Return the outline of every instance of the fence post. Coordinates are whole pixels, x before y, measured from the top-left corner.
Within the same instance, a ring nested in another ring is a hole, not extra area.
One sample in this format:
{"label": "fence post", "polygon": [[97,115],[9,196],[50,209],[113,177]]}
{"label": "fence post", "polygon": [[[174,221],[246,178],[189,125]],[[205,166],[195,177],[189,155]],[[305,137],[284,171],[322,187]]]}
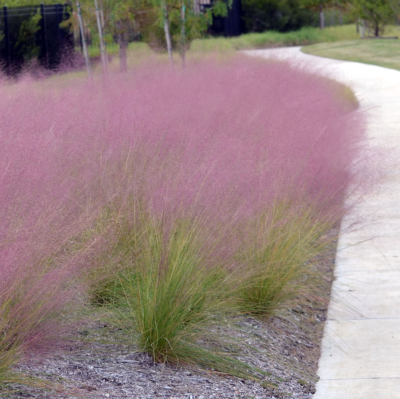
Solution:
{"label": "fence post", "polygon": [[49,56],[48,51],[47,34],[46,30],[45,11],[44,5],[43,2],[40,6],[41,17],[42,19],[43,39],[43,47],[45,51],[45,67],[48,68],[49,66]]}
{"label": "fence post", "polygon": [[8,74],[10,74],[11,70],[11,53],[9,33],[8,16],[8,10],[7,6],[3,7],[4,27],[5,43],[7,52],[7,56],[6,69]]}

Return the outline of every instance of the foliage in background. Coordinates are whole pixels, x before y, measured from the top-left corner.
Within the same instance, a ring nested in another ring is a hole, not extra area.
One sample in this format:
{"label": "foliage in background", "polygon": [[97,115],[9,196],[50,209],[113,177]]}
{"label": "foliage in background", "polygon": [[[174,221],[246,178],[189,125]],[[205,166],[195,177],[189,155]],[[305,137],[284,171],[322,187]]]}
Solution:
{"label": "foliage in background", "polygon": [[383,34],[386,26],[397,22],[400,14],[400,3],[396,0],[355,0],[351,2],[353,14],[359,18],[366,21],[367,27],[371,29],[374,36],[379,36]]}
{"label": "foliage in background", "polygon": [[[310,27],[294,30],[305,25],[315,24],[316,13],[321,7],[325,14],[329,11],[337,23],[344,19],[369,18],[365,12],[374,13],[379,16],[385,16],[378,24],[385,23],[396,16],[397,9],[392,0],[383,0],[377,5],[366,0],[356,0],[349,2],[338,0],[321,1],[313,0],[244,0],[242,5],[244,22],[248,31],[255,32],[267,31],[260,35],[247,34],[227,40],[223,47],[234,49],[245,49],[278,46],[302,45],[328,41],[357,39],[357,34],[348,26],[342,26],[326,29],[320,32]],[[115,44],[119,45],[120,69],[126,72],[128,59],[128,43],[137,40],[143,40],[155,51],[166,49],[164,16],[167,15],[173,48],[184,53],[194,41],[195,52],[198,48],[221,47],[221,39],[211,39],[200,43],[198,39],[203,38],[213,17],[226,15],[229,5],[221,1],[215,2],[212,8],[206,8],[204,12],[199,12],[196,2],[185,0],[169,0],[165,3],[167,14],[163,12],[163,3],[156,0],[104,0],[99,3],[104,34],[103,38],[108,45],[109,50],[113,54]],[[91,43],[91,55],[101,54],[95,49],[99,46],[94,0],[82,0],[85,30]],[[38,49],[29,45],[33,31],[40,29],[34,19],[21,28],[21,38],[19,45],[26,58],[34,58]],[[80,40],[76,13],[72,12],[71,18],[63,24],[70,25],[75,34],[75,39]],[[184,24],[182,18],[182,6],[186,9]],[[280,37],[277,31],[287,33]],[[380,24],[377,31],[381,30]]]}
{"label": "foliage in background", "polygon": [[317,13],[318,13],[319,17],[319,25],[320,29],[325,29],[325,12],[330,9],[337,9],[341,12],[346,11],[347,5],[351,2],[348,0],[300,0],[300,5],[306,9],[312,10]]}
{"label": "foliage in background", "polygon": [[[259,48],[267,48],[287,46],[297,46],[315,43],[331,42],[349,40],[355,40],[359,38],[355,24],[351,25],[335,26],[326,28],[322,31],[317,28],[304,28],[298,31],[284,33],[276,32],[252,33],[244,34],[239,37],[223,38],[219,37],[215,38],[211,37],[206,38],[196,39],[192,42],[190,49],[187,54],[189,62],[201,59],[206,56],[213,57],[217,55],[219,57],[234,56],[237,50],[243,50]],[[166,58],[157,53],[157,58],[145,43],[130,43],[128,53],[128,66],[132,68],[133,66],[150,59],[155,58],[154,62],[160,62]],[[92,56],[99,56],[100,53],[98,47],[93,46],[89,49]],[[118,54],[118,45],[109,46],[109,54]],[[391,34],[397,34],[394,30],[389,32]]]}
{"label": "foliage in background", "polygon": [[38,5],[42,4],[46,5],[53,4],[58,4],[61,2],[58,0],[45,0],[38,2],[36,2],[32,0],[0,0],[0,5],[1,7],[5,6],[10,7],[14,7],[32,5]]}
{"label": "foliage in background", "polygon": [[243,19],[245,26],[247,32],[263,32],[269,30],[283,32],[297,30],[304,26],[315,25],[315,14],[301,7],[301,4],[296,0],[242,0]]}
{"label": "foliage in background", "polygon": [[16,50],[17,54],[21,56],[25,61],[36,59],[39,55],[40,48],[36,43],[36,34],[40,28],[40,24],[41,16],[39,10],[36,14],[29,19],[22,22],[19,29],[19,33],[18,40],[16,43]]}
{"label": "foliage in background", "polygon": [[322,31],[317,28],[307,27],[297,31],[283,33],[270,31],[262,33],[250,33],[239,36],[241,37],[225,38],[207,38],[193,41],[192,50],[194,52],[206,53],[210,52],[231,53],[239,50],[291,46],[297,46],[306,45],[314,43],[332,42],[344,40],[353,40],[358,39],[359,35],[357,33],[355,25],[346,25],[344,26],[332,27],[326,28]]}
{"label": "foliage in background", "polygon": [[[119,47],[120,70],[125,72],[127,68],[127,50],[129,42],[140,40],[145,42],[154,50],[158,52],[167,50],[172,63],[172,49],[179,50],[184,60],[186,51],[190,46],[192,40],[203,36],[212,20],[213,16],[225,16],[230,3],[218,0],[201,13],[198,2],[186,0],[131,0],[127,1],[115,0],[104,0],[99,3],[103,33],[103,38],[107,44],[117,43]],[[98,46],[99,41],[96,24],[95,11],[92,0],[83,0],[83,7],[86,29],[94,39],[92,44]],[[77,21],[73,15],[71,21],[77,32]]]}

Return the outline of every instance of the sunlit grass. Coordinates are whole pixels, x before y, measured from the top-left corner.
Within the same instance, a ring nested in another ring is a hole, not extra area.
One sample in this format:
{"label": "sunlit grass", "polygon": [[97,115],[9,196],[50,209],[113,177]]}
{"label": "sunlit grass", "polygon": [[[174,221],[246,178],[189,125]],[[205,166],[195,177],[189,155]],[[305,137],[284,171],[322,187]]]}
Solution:
{"label": "sunlit grass", "polygon": [[[354,25],[345,25],[341,26],[328,27],[321,31],[320,29],[311,27],[306,27],[299,30],[285,33],[270,31],[262,33],[249,33],[236,37],[229,38],[219,37],[211,37],[193,40],[187,55],[189,61],[194,61],[203,59],[208,56],[215,57],[230,57],[234,55],[236,51],[241,50],[275,47],[296,46],[318,43],[357,39],[359,36]],[[129,43],[128,54],[128,67],[134,67],[144,62],[151,60],[158,63],[168,63],[169,59],[166,53],[156,53],[149,48],[146,43],[137,42]],[[119,67],[118,60],[118,47],[115,43],[108,46],[108,53],[111,57],[111,68],[117,71]],[[94,46],[89,48],[91,57],[99,57],[100,53],[99,48]],[[178,50],[174,54],[175,64],[180,65],[180,56]]]}
{"label": "sunlit grass", "polygon": [[[328,58],[365,63],[400,70],[400,40],[380,39],[360,39],[356,40],[331,43],[324,43],[303,47],[302,50],[304,53]],[[396,34],[400,37],[400,28]]]}
{"label": "sunlit grass", "polygon": [[207,52],[231,53],[240,50],[277,47],[300,46],[313,43],[330,42],[345,40],[358,39],[355,25],[345,25],[341,26],[329,27],[322,30],[310,27],[306,27],[299,30],[285,33],[281,33],[272,31],[267,31],[263,33],[248,33],[237,37],[227,38],[215,38],[197,39],[192,43],[190,52],[209,53]]}

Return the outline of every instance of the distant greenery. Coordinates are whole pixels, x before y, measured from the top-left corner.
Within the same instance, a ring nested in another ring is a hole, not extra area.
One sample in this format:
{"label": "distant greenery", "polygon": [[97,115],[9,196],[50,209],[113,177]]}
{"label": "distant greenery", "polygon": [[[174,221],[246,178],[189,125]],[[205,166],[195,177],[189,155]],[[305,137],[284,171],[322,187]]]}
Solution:
{"label": "distant greenery", "polygon": [[273,30],[283,32],[300,29],[301,27],[311,25],[316,25],[317,22],[316,13],[311,10],[301,7],[301,3],[297,0],[242,0],[242,7],[244,24],[247,32],[263,32],[267,30]]}
{"label": "distant greenery", "polygon": [[[231,56],[238,50],[303,45],[302,52],[325,57],[373,64],[400,70],[400,40],[371,39],[360,40],[355,25],[346,25],[326,28],[322,31],[317,28],[304,28],[298,31],[285,33],[271,32],[245,34],[239,37],[229,38],[208,38],[194,40],[188,53],[188,59],[197,59],[209,55],[216,55]],[[128,59],[130,66],[154,56],[150,48],[145,43],[135,42],[129,44]],[[388,36],[400,36],[400,28],[393,26],[389,26],[386,31]],[[118,52],[118,47],[115,43],[108,46],[108,53],[115,58]],[[90,48],[90,57],[98,57],[100,52],[96,45]],[[161,59],[164,55],[156,55]]]}
{"label": "distant greenery", "polygon": [[[346,40],[356,40],[359,36],[356,31],[356,25],[346,25],[342,26],[330,27],[322,31],[317,28],[307,27],[297,31],[282,33],[271,31],[260,33],[250,33],[242,35],[238,37],[225,38],[221,37],[211,37],[193,40],[187,57],[194,57],[203,56],[207,54],[233,54],[238,50],[291,46],[298,46],[316,43],[332,42]],[[134,42],[129,44],[128,57],[132,62],[136,58],[142,58],[145,56],[151,56],[152,53],[149,47],[143,42]],[[107,53],[112,56],[117,56],[119,48],[117,44],[112,43],[107,46]],[[94,58],[100,56],[100,51],[98,45],[89,46],[89,55]]]}
{"label": "distant greenery", "polygon": [[[319,28],[303,28],[297,31],[282,33],[272,31],[261,33],[251,33],[232,38],[212,37],[201,39],[197,39],[192,42],[188,56],[194,58],[201,57],[208,54],[219,54],[226,55],[233,54],[238,50],[291,46],[298,46],[316,43],[334,42],[346,40],[355,40],[359,38],[355,25],[345,25],[343,26],[330,27],[321,31]],[[150,49],[145,43],[134,42],[129,44],[128,61],[130,65],[136,60],[145,58],[151,56],[152,53]],[[107,52],[112,56],[118,55],[118,46],[115,44],[108,45]],[[93,46],[89,48],[90,57],[99,57],[100,53],[98,46]]]}
{"label": "distant greenery", "polygon": [[352,0],[350,3],[353,14],[365,22],[366,26],[371,30],[373,36],[379,36],[383,35],[386,26],[391,23],[396,23],[398,16],[400,13],[400,3],[396,0]]}
{"label": "distant greenery", "polygon": [[35,1],[37,2],[30,0],[0,0],[0,5],[1,7],[5,6],[10,7],[24,6],[29,5],[29,6],[43,4],[47,5],[50,4],[58,4],[61,2],[58,0],[47,0]]}
{"label": "distant greenery", "polygon": [[294,46],[298,46],[316,43],[330,42],[334,42],[342,40],[354,40],[358,38],[355,25],[345,25],[341,26],[331,27],[321,30],[318,28],[306,27],[299,30],[285,33],[270,31],[262,33],[251,33],[242,35],[238,37],[228,38],[213,38],[201,39],[193,41],[191,48],[192,51],[205,52],[232,52],[238,50],[275,47]]}

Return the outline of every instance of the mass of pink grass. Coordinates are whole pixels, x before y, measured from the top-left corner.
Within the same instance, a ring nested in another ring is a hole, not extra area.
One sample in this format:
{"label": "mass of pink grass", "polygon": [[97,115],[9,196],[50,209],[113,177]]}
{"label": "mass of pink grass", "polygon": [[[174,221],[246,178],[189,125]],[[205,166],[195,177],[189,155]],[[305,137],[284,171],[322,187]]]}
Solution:
{"label": "mass of pink grass", "polygon": [[[166,66],[144,67],[130,73],[108,77],[106,81],[56,80],[43,84],[27,79],[17,84],[2,86],[0,97],[0,274],[0,316],[14,321],[15,333],[24,345],[44,337],[47,321],[64,308],[83,286],[78,284],[79,277],[91,263],[90,259],[108,238],[93,230],[107,208],[116,203],[122,206],[132,200],[140,202],[146,210],[156,216],[182,214],[192,217],[207,215],[212,241],[212,225],[229,225],[254,217],[281,198],[298,204],[299,212],[304,203],[315,205],[316,212],[329,213],[341,212],[343,195],[351,179],[350,166],[356,155],[363,132],[363,122],[360,116],[343,105],[346,101],[324,81],[286,64],[239,58],[228,63],[203,62],[179,72]],[[229,233],[226,247],[233,245],[238,238]],[[10,327],[0,324],[3,331]]]}

